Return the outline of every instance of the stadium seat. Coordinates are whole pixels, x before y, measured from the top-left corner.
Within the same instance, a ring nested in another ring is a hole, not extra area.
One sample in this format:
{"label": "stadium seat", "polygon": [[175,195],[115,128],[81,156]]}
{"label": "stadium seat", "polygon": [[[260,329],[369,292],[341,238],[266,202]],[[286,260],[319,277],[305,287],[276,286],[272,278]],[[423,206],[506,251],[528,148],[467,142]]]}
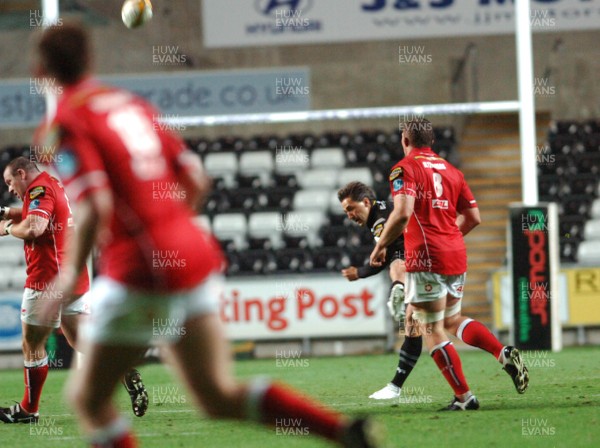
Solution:
{"label": "stadium seat", "polygon": [[308,152],[303,148],[283,148],[275,153],[275,172],[279,174],[295,174],[300,173],[308,169],[310,164],[310,158]]}
{"label": "stadium seat", "polygon": [[582,239],[583,237],[584,230],[586,218],[581,216],[561,216],[559,219],[560,236],[568,238],[575,238]]}
{"label": "stadium seat", "polygon": [[347,132],[325,132],[318,137],[314,147],[321,148],[336,147],[345,148],[351,143],[352,139],[352,135]]}
{"label": "stadium seat", "polygon": [[240,155],[239,171],[241,175],[255,175],[261,177],[261,185],[268,185],[271,177],[271,173],[274,167],[273,157],[271,151],[259,151],[255,152],[245,152]]}
{"label": "stadium seat", "polygon": [[238,212],[248,213],[256,211],[260,211],[268,206],[268,199],[267,195],[263,190],[259,189],[246,188],[244,189],[236,189],[230,192],[230,197],[231,211]]}
{"label": "stadium seat", "polygon": [[342,225],[346,219],[346,213],[342,207],[342,205],[339,199],[336,191],[332,191],[329,200],[329,212],[330,216],[329,221],[332,225]]}
{"label": "stadium seat", "polygon": [[238,170],[238,161],[237,156],[233,153],[210,153],[206,155],[204,162],[204,166],[208,174],[212,177],[221,177],[228,188],[233,188],[235,185],[235,176]]}
{"label": "stadium seat", "polygon": [[210,141],[206,139],[200,138],[195,139],[186,139],[186,143],[189,148],[197,154],[204,158],[205,154],[207,154],[209,150],[210,145]]}
{"label": "stadium seat", "polygon": [[258,212],[250,214],[248,221],[248,234],[249,238],[268,238],[271,242],[271,246],[275,249],[282,247],[282,232],[283,230],[281,214],[277,212]]}
{"label": "stadium seat", "polygon": [[558,121],[554,121],[550,123],[549,136],[561,135],[577,135],[579,132],[580,126],[579,122],[570,120],[560,120]]}
{"label": "stadium seat", "polygon": [[343,249],[339,248],[321,248],[313,251],[313,267],[314,271],[330,272],[333,271],[338,272],[342,269],[350,266],[350,259]]}
{"label": "stadium seat", "polygon": [[240,265],[239,254],[235,250],[225,251],[225,255],[227,260],[226,276],[233,276],[239,274],[240,270]]}
{"label": "stadium seat", "polygon": [[289,273],[287,274],[310,272],[313,267],[313,261],[311,253],[309,251],[302,249],[285,249],[287,250],[282,250],[275,253],[276,263],[276,270],[278,274]]}
{"label": "stadium seat", "polygon": [[563,195],[564,191],[562,178],[560,176],[553,174],[546,174],[538,177],[538,187],[540,199],[546,201],[552,201],[558,198]]}
{"label": "stadium seat", "polygon": [[577,251],[577,259],[578,263],[582,264],[591,265],[600,265],[600,240],[595,240],[591,241],[584,241],[579,244]]}
{"label": "stadium seat", "polygon": [[235,249],[239,251],[245,249],[247,246],[246,236],[247,230],[247,221],[245,215],[240,213],[232,213],[228,214],[220,214],[215,216],[213,220],[213,233],[218,240],[229,240],[233,241]]}
{"label": "stadium seat", "polygon": [[325,213],[323,212],[310,210],[312,211],[303,211],[291,212],[283,215],[281,224],[283,228],[283,232],[286,236],[298,238],[306,238],[311,248],[318,246],[321,242],[318,236],[318,232],[325,221]]}
{"label": "stadium seat", "polygon": [[588,153],[576,154],[575,157],[574,164],[578,174],[589,173],[597,176],[600,175],[600,152],[595,153]]}
{"label": "stadium seat", "polygon": [[299,187],[297,178],[295,174],[285,174],[275,173],[273,176],[274,187],[281,188],[297,188]]}
{"label": "stadium seat", "polygon": [[206,231],[211,232],[211,221],[208,215],[199,215],[194,217],[194,221],[198,226]]}
{"label": "stadium seat", "polygon": [[364,246],[360,248],[353,249],[350,255],[350,262],[352,266],[359,267],[363,266],[369,263],[370,255],[374,246],[374,244],[370,247]]}
{"label": "stadium seat", "polygon": [[315,169],[339,169],[345,167],[345,159],[343,150],[340,148],[322,148],[313,150],[311,157],[311,166]]}
{"label": "stadium seat", "polygon": [[584,217],[589,218],[590,214],[591,203],[591,199],[589,196],[581,195],[570,195],[562,198],[559,207],[559,214],[564,215],[579,215]]}
{"label": "stadium seat", "polygon": [[304,189],[332,189],[337,186],[338,176],[338,171],[331,169],[311,169],[297,174],[297,178],[300,186]]}
{"label": "stadium seat", "polygon": [[297,190],[296,188],[282,187],[272,187],[274,188],[265,189],[264,191],[267,200],[267,204],[264,208],[265,211],[273,211],[286,212],[291,210],[294,197]]}
{"label": "stadium seat", "polygon": [[583,236],[586,241],[595,240],[600,240],[600,219],[591,219],[586,222],[584,229]]}
{"label": "stadium seat", "polygon": [[348,233],[349,235],[348,227],[341,225],[335,226],[323,226],[320,232],[320,236],[322,240],[323,247],[346,247],[348,243]]}
{"label": "stadium seat", "polygon": [[559,243],[560,251],[560,256],[561,262],[570,262],[575,263],[577,260],[577,255],[578,245],[581,243],[581,239],[577,238],[560,238],[560,245]]}
{"label": "stadium seat", "polygon": [[210,216],[213,216],[218,213],[223,213],[228,212],[231,208],[231,202],[228,191],[213,191],[208,197],[205,204],[204,209],[205,213]]}
{"label": "stadium seat", "polygon": [[[592,219],[600,219],[600,199],[595,199],[592,204],[591,210],[590,214]],[[599,184],[599,188],[600,190],[600,186]]]}
{"label": "stadium seat", "polygon": [[301,190],[295,193],[293,204],[293,210],[315,210],[326,211],[329,207],[331,192],[330,190],[318,190]]}
{"label": "stadium seat", "polygon": [[338,187],[341,187],[352,181],[359,181],[367,185],[373,185],[373,177],[369,168],[363,168],[347,168],[341,171],[337,181]]}
{"label": "stadium seat", "polygon": [[593,174],[579,174],[574,176],[569,179],[569,186],[570,194],[577,194],[593,196],[595,195],[598,182],[598,176]]}
{"label": "stadium seat", "polygon": [[348,242],[348,246],[353,248],[364,247],[373,247],[374,243],[373,236],[369,230],[363,227],[359,227],[356,223],[352,223],[349,227],[350,230]]}
{"label": "stadium seat", "polygon": [[255,175],[248,175],[238,174],[236,177],[236,183],[238,188],[259,188],[268,186],[269,182],[268,180],[266,185],[263,184],[263,180],[261,176]]}
{"label": "stadium seat", "polygon": [[239,274],[264,275],[268,275],[274,273],[277,268],[276,258],[273,252],[269,250],[248,250],[239,253]]}
{"label": "stadium seat", "polygon": [[591,153],[596,152],[600,152],[600,132],[595,134],[586,135],[583,139],[583,143],[585,148],[585,151]]}

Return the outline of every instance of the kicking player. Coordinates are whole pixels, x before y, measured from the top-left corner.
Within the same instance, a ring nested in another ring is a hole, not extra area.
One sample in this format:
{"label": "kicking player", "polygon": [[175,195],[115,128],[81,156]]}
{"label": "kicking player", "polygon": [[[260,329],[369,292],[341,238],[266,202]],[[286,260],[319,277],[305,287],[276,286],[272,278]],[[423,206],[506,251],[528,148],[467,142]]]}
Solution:
{"label": "kicking player", "polygon": [[[73,220],[69,202],[62,186],[57,179],[38,169],[35,163],[23,157],[18,157],[7,164],[3,174],[4,180],[10,192],[23,201],[23,207],[0,207],[0,236],[10,235],[23,240],[27,267],[27,274],[21,310],[23,340],[25,393],[21,402],[6,408],[0,408],[0,421],[7,423],[27,423],[39,420],[39,402],[48,372],[48,358],[45,348],[46,342],[53,329],[60,326],[69,344],[75,348],[77,337],[77,322],[80,315],[88,313],[87,305],[82,297],[89,289],[89,279],[87,269],[82,269],[73,292],[76,301],[53,314],[50,319],[42,315],[41,306],[43,299],[58,299],[51,293],[47,293],[64,263],[66,234],[73,231]],[[138,371],[132,370],[126,375],[124,384],[130,394],[134,413],[140,416],[144,414],[148,403],[148,398]]]}
{"label": "kicking player", "polygon": [[413,318],[419,322],[430,354],[456,395],[446,410],[475,410],[479,408],[479,403],[471,391],[464,376],[459,355],[446,335],[444,329],[470,345],[478,347],[492,354],[502,365],[512,378],[518,393],[524,393],[528,385],[528,372],[517,349],[509,346],[504,347],[490,331],[481,323],[460,314],[467,266],[464,236],[481,222],[477,204],[461,172],[445,160],[436,155],[431,149],[433,142],[433,127],[427,119],[409,121],[405,124],[401,140],[405,158],[394,166],[389,177],[395,207],[371,255],[371,263],[377,267],[384,262],[387,247],[406,229],[407,301],[414,306]]}
{"label": "kicking player", "polygon": [[[412,317],[412,305],[405,306],[404,299],[405,264],[403,260],[404,254],[404,238],[401,234],[388,248],[385,261],[381,266],[375,267],[369,264],[357,268],[353,266],[342,270],[342,275],[350,281],[368,277],[380,273],[385,267],[389,267],[389,273],[392,283],[390,294],[387,304],[392,317],[399,322],[404,321],[404,328],[405,338],[399,353],[399,361],[394,378],[383,388],[371,394],[369,398],[380,400],[400,398],[401,388],[419,359],[422,349],[422,340],[418,325],[414,324]],[[377,201],[373,189],[360,182],[351,182],[338,191],[338,198],[348,218],[361,226],[368,226],[376,242],[382,233],[393,207],[393,203],[388,201]]]}
{"label": "kicking player", "polygon": [[[222,291],[224,258],[215,240],[194,224],[194,207],[207,193],[209,182],[203,171],[199,157],[185,148],[179,137],[154,123],[156,112],[148,103],[128,92],[101,85],[88,74],[90,54],[87,32],[80,26],[63,21],[62,26],[45,29],[36,45],[38,78],[52,78],[64,91],[47,135],[59,149],[62,161],[56,165],[71,200],[76,203],[77,227],[59,289],[68,297],[93,245],[101,242],[100,275],[92,286],[92,314],[82,331],[87,349],[83,368],[73,376],[68,399],[75,408],[82,428],[94,447],[136,447],[136,440],[127,422],[119,416],[112,397],[118,379],[131,365],[133,359],[146,348],[155,333],[172,335],[168,339],[161,336],[162,348],[197,401],[212,418],[252,420],[271,426],[295,419],[306,432],[323,437],[346,447],[374,447],[372,425],[365,419],[352,420],[328,409],[279,384],[262,379],[239,385],[231,373],[230,349],[218,313],[219,297]],[[183,193],[155,202],[153,190],[175,186]],[[174,326],[166,331],[163,325]],[[48,301],[50,309],[56,303]]]}

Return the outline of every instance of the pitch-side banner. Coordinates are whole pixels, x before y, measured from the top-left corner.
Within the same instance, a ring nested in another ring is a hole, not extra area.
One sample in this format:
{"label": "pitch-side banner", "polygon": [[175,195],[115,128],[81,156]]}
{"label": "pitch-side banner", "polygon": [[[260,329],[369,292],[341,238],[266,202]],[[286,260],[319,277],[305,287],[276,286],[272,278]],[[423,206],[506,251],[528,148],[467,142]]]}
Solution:
{"label": "pitch-side banner", "polygon": [[[204,43],[205,47],[233,47],[395,39],[410,39],[428,37],[504,34],[515,33],[514,4],[512,0],[218,0],[202,0]],[[595,29],[600,27],[600,0],[531,0],[530,22],[534,32]]]}
{"label": "pitch-side banner", "polygon": [[[107,76],[99,77],[103,82],[130,90],[150,101],[161,112],[161,118],[176,118],[192,116],[303,111],[310,109],[310,70],[305,67],[283,67],[274,69],[158,73],[129,75]],[[8,80],[0,82],[0,127],[19,127],[36,126],[45,114],[45,92],[49,91],[61,94],[61,87],[31,79]],[[168,48],[158,47],[152,56],[162,60],[168,57]]]}
{"label": "pitch-side banner", "polygon": [[328,337],[366,336],[386,335],[386,310],[387,290],[390,284],[383,275],[376,276],[353,282],[349,282],[340,276],[326,276],[260,278],[237,280],[228,280],[220,304],[221,319],[226,323],[229,338],[233,340],[253,340]]}

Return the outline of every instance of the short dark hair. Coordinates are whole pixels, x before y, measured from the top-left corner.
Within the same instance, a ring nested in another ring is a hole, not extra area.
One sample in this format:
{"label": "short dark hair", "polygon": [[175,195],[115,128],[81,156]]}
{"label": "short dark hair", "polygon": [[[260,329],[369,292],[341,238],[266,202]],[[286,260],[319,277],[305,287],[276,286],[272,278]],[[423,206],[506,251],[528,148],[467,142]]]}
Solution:
{"label": "short dark hair", "polygon": [[91,58],[88,35],[86,31],[79,23],[70,21],[64,21],[62,25],[49,27],[42,32],[37,42],[37,50],[41,65],[49,75],[56,78],[61,84],[70,85],[74,84],[81,80],[89,68]]}
{"label": "short dark hair", "polygon": [[21,156],[14,159],[9,162],[4,170],[8,169],[13,176],[16,174],[17,170],[21,169],[27,172],[38,171],[39,170],[36,164],[30,160],[26,158]]}
{"label": "short dark hair", "polygon": [[369,199],[371,203],[376,200],[376,196],[373,190],[368,186],[361,182],[357,181],[354,181],[349,183],[345,186],[338,190],[338,198],[341,203],[345,198],[349,198],[356,202],[361,202],[365,197]]}
{"label": "short dark hair", "polygon": [[434,135],[432,123],[428,120],[424,118],[417,118],[403,123],[402,129],[405,137],[409,140],[410,145],[416,148],[420,148],[431,147],[434,141]]}

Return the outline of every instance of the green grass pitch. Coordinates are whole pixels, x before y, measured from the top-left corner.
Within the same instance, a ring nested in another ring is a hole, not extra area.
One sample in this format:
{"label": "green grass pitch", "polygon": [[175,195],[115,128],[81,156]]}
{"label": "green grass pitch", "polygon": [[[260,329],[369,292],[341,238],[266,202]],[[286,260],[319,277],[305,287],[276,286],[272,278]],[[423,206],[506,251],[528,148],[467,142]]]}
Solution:
{"label": "green grass pitch", "polygon": [[[600,347],[587,348],[567,349],[560,353],[542,352],[525,353],[530,369],[530,387],[524,395],[517,395],[510,379],[490,355],[479,351],[462,351],[463,367],[470,386],[481,402],[481,410],[474,412],[439,413],[437,409],[448,403],[453,394],[430,358],[424,353],[405,386],[404,402],[376,402],[366,397],[387,383],[395,369],[397,355],[352,356],[333,358],[311,358],[285,362],[273,360],[238,361],[235,365],[236,375],[241,379],[263,374],[285,381],[338,410],[353,415],[371,414],[385,427],[388,447],[583,447],[600,446]],[[150,407],[145,417],[136,419],[130,411],[128,397],[121,388],[117,395],[119,406],[132,419],[142,447],[270,448],[275,447],[326,447],[331,445],[306,435],[284,435],[273,429],[264,429],[247,424],[211,421],[193,411],[190,396],[172,377],[168,369],[160,365],[149,365],[141,368],[150,396]],[[54,370],[49,374],[41,404],[41,421],[36,425],[0,425],[0,447],[86,447],[77,429],[75,416],[65,405],[62,395],[67,377],[67,372]],[[22,397],[22,371],[1,371],[0,376],[0,405],[5,406]]]}

